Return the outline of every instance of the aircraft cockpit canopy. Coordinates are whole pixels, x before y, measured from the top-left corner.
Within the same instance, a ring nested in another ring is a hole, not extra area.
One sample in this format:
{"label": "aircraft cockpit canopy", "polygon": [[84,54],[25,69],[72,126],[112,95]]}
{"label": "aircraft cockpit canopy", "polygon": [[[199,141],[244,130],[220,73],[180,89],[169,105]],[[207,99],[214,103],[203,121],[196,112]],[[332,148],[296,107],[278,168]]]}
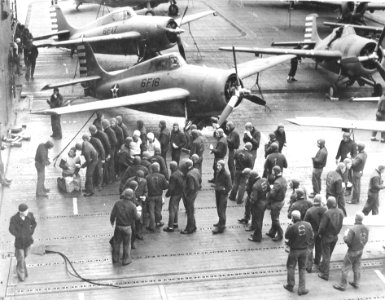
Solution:
{"label": "aircraft cockpit canopy", "polygon": [[151,71],[161,71],[174,70],[179,68],[185,64],[187,63],[179,55],[175,53],[174,55],[174,53],[167,56],[163,56],[156,58],[151,61]]}
{"label": "aircraft cockpit canopy", "polygon": [[124,21],[129,19],[133,17],[133,16],[137,14],[130,8],[125,7],[125,8],[118,9],[98,19],[98,23],[102,25],[107,24],[113,22]]}

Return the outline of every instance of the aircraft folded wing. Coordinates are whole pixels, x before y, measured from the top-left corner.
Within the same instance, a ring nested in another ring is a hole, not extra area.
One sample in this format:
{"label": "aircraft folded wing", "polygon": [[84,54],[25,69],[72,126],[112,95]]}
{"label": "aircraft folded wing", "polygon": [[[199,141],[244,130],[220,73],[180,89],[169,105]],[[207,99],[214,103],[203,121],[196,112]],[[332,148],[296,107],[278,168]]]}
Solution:
{"label": "aircraft folded wing", "polygon": [[169,88],[171,89],[166,89],[150,92],[121,97],[102,100],[76,105],[38,111],[33,112],[33,114],[52,115],[56,115],[69,114],[78,112],[93,111],[107,109],[115,107],[128,107],[148,104],[157,103],[161,103],[180,100],[184,100],[188,98],[190,94],[187,90],[179,88]]}
{"label": "aircraft folded wing", "polygon": [[302,126],[327,127],[332,128],[343,128],[359,130],[376,131],[381,131],[385,132],[385,122],[372,121],[356,120],[349,120],[338,118],[333,118],[311,117],[296,117],[298,118],[286,119],[291,123]]}
{"label": "aircraft folded wing", "polygon": [[208,10],[210,11],[206,11],[190,15],[182,17],[183,18],[178,18],[176,21],[179,26],[186,24],[201,18],[212,14],[214,15],[217,13],[213,10]]}
{"label": "aircraft folded wing", "polygon": [[274,66],[282,63],[291,59],[295,57],[294,55],[281,55],[279,56],[274,56],[263,58],[258,58],[244,63],[238,64],[238,74],[241,79],[243,79],[270,68]]}
{"label": "aircraft folded wing", "polygon": [[49,46],[54,46],[58,47],[63,46],[68,46],[88,42],[86,43],[104,42],[115,41],[129,39],[135,40],[141,37],[140,33],[133,31],[129,32],[99,36],[86,37],[84,36],[64,41],[47,41],[39,43],[36,43],[36,46],[40,47]]}
{"label": "aircraft folded wing", "polygon": [[41,90],[45,90],[52,89],[56,87],[60,87],[78,84],[79,83],[83,83],[96,80],[101,79],[101,76],[97,76],[91,76],[83,77],[68,81],[56,83],[54,84],[48,84],[44,86]]}
{"label": "aircraft folded wing", "polygon": [[327,26],[334,28],[336,27],[347,26],[353,27],[355,29],[361,30],[369,32],[373,32],[380,33],[382,32],[383,28],[372,26],[361,25],[347,24],[331,22],[324,22],[324,25]]}
{"label": "aircraft folded wing", "polygon": [[382,1],[375,1],[377,2],[371,1],[373,2],[368,3],[367,9],[370,11],[375,10],[385,10],[385,3]]}
{"label": "aircraft folded wing", "polygon": [[[302,57],[314,58],[323,59],[340,59],[342,56],[341,51],[322,50],[293,49],[271,48],[244,47],[235,47],[235,52],[241,52],[259,54],[282,55],[289,54]],[[220,50],[228,51],[232,51],[232,47],[221,47]]]}

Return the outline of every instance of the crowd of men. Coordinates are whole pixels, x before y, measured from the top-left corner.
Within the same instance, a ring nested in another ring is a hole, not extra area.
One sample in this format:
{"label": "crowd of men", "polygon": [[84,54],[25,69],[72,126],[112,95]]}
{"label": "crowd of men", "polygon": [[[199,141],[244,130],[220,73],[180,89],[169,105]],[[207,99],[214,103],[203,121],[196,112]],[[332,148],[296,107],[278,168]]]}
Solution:
{"label": "crowd of men", "polygon": [[[241,138],[232,121],[220,127],[214,125],[216,143],[210,144],[209,151],[214,157],[213,171],[215,177],[208,181],[214,185],[218,222],[213,225],[213,234],[224,233],[226,226],[226,209],[228,199],[242,205],[245,199],[245,213],[239,222],[246,225],[246,231],[251,231],[250,242],[261,242],[263,221],[266,210],[270,210],[271,228],[265,234],[278,243],[286,237],[290,250],[287,266],[288,270],[288,282],[285,289],[293,292],[295,267],[298,261],[300,278],[298,295],[308,294],[304,282],[305,270],[309,272],[319,271],[319,277],[328,281],[330,259],[338,238],[346,212],[345,203],[356,204],[360,202],[360,182],[367,157],[364,144],[353,142],[348,132],[344,134],[335,158],[337,167],[327,173],[325,191],[327,203],[325,208],[320,194],[322,189],[321,177],[328,158],[325,139],[320,139],[316,142],[319,149],[313,159],[312,185],[314,190],[310,195],[298,180],[292,179],[289,184],[282,174],[289,164],[282,150],[286,143],[285,128],[281,123],[275,132],[269,135],[269,141],[264,145],[265,159],[263,172],[258,172],[254,165],[260,143],[261,134],[250,122],[246,123],[241,147]],[[131,263],[131,248],[135,248],[135,239],[143,239],[144,230],[151,232],[164,225],[162,214],[163,196],[170,197],[168,222],[162,231],[173,232],[179,227],[178,219],[179,205],[182,199],[188,222],[180,234],[193,234],[197,229],[195,218],[195,202],[202,185],[202,168],[205,139],[195,125],[184,131],[175,122],[170,133],[165,122],[160,120],[158,132],[147,132],[143,122],[137,120],[137,127],[131,135],[121,116],[107,120],[99,112],[88,133],[82,136],[82,143],[77,143],[59,165],[63,170],[62,190],[66,192],[77,191],[81,186],[78,170],[85,167],[85,197],[93,196],[95,190],[118,181],[120,198],[112,210],[110,220],[115,229],[111,242],[114,263],[120,262],[120,247],[123,242],[122,265]],[[385,188],[381,176],[385,168],[381,164],[370,177],[368,198],[362,213],[356,214],[356,221],[362,223],[363,214],[378,214],[379,191]],[[49,191],[44,185],[44,167],[49,165],[48,150],[53,146],[51,142],[39,144],[36,156],[36,166],[38,174],[37,196],[46,196]],[[292,221],[285,233],[279,222],[288,187],[291,191],[288,216]],[[361,230],[366,230],[366,235],[355,235],[349,237],[348,245],[360,243],[365,246],[368,234],[367,228],[361,226]],[[355,261],[354,272],[359,272],[359,261],[363,246],[358,250],[354,248]],[[346,267],[342,282],[334,288],[341,290],[346,289]],[[166,159],[170,150],[172,160],[167,167]],[[80,161],[75,151],[81,151],[84,161]],[[359,275],[351,285],[359,287]],[[181,152],[187,153],[187,158],[181,159]],[[227,169],[225,160],[227,156]]]}

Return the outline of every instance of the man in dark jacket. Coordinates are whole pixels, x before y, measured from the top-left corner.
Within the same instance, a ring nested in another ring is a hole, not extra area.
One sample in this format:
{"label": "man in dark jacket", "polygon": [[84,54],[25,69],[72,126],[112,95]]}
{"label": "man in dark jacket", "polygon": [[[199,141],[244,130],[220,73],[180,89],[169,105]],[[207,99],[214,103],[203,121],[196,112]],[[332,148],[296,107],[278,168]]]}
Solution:
{"label": "man in dark jacket", "polygon": [[215,180],[217,172],[217,162],[220,160],[224,160],[225,157],[227,153],[227,141],[225,137],[224,136],[224,132],[222,128],[220,128],[216,130],[216,136],[217,142],[215,146],[215,148],[211,143],[210,146],[210,153],[214,154],[214,160],[213,165],[214,175],[213,179],[209,180],[209,183],[215,183]]}
{"label": "man in dark jacket", "polygon": [[117,143],[115,149],[115,156],[114,154],[115,163],[114,161],[115,173],[118,177],[119,175],[119,169],[118,158],[118,154],[121,148],[124,143],[124,136],[122,128],[118,126],[117,122],[115,118],[111,118],[110,122],[111,126],[110,127],[114,132],[116,137]]}
{"label": "man in dark jacket", "polygon": [[16,269],[17,276],[20,281],[24,281],[28,274],[25,259],[27,257],[30,247],[33,242],[32,236],[36,228],[37,224],[33,215],[28,209],[28,206],[23,203],[18,206],[18,211],[10,220],[9,231],[15,238],[15,254],[17,262]]}
{"label": "man in dark jacket", "polygon": [[270,133],[269,136],[269,141],[264,145],[265,155],[264,154],[265,160],[269,154],[273,153],[273,149],[272,151],[271,146],[274,143],[278,143],[276,139],[276,137],[274,133]]}
{"label": "man in dark jacket", "polygon": [[157,145],[154,149],[154,155],[151,159],[151,162],[156,162],[159,164],[160,168],[160,173],[164,175],[167,180],[169,180],[169,174],[165,160],[161,155],[161,150]]}
{"label": "man in dark jacket", "polygon": [[192,159],[193,155],[196,154],[199,158],[197,162],[196,161],[196,166],[199,170],[202,176],[202,172],[203,154],[205,149],[204,140],[202,134],[199,130],[195,129],[191,132],[193,140],[191,147],[190,154],[190,159]]}
{"label": "man in dark jacket", "polygon": [[161,155],[164,159],[166,163],[166,160],[167,152],[168,152],[170,144],[170,132],[168,129],[164,120],[161,120],[159,123],[159,140],[161,147]]}
{"label": "man in dark jacket", "polygon": [[253,211],[252,210],[251,195],[254,183],[259,179],[259,176],[257,171],[248,169],[249,170],[244,170],[245,172],[249,171],[249,177],[247,181],[246,188],[247,197],[246,199],[245,206],[244,217],[240,219],[238,219],[238,222],[242,224],[247,225],[249,221],[252,216]]}
{"label": "man in dark jacket", "polygon": [[321,177],[323,170],[323,169],[326,165],[327,161],[328,152],[325,146],[325,141],[324,139],[320,139],[317,141],[317,145],[319,149],[315,156],[316,157],[312,157],[313,164],[312,179],[313,192],[310,196],[310,197],[314,197],[315,195],[320,193],[321,189]]}
{"label": "man in dark jacket", "polygon": [[109,181],[109,166],[108,168],[110,158],[111,158],[112,153],[111,152],[111,146],[107,135],[101,128],[100,130],[94,125],[90,125],[89,129],[91,136],[96,138],[100,140],[103,146],[105,154],[105,162],[103,166],[103,180],[102,185],[107,184]]}
{"label": "man in dark jacket", "polygon": [[275,165],[279,166],[283,172],[283,169],[288,167],[288,164],[285,156],[281,152],[280,154],[278,150],[278,146],[275,142],[270,147],[273,152],[267,156],[264,166],[264,172],[263,177],[269,178],[267,177],[271,175],[272,175],[272,170]]}
{"label": "man in dark jacket", "polygon": [[[61,120],[61,116],[56,114],[52,114],[51,117],[51,123],[52,133],[51,137],[55,139],[61,139],[62,137]],[[50,100],[47,100],[48,105],[49,103],[50,108],[58,108],[63,106],[63,96],[59,93],[59,89],[58,88],[54,88],[53,93],[50,98]]]}
{"label": "man in dark jacket", "polygon": [[285,233],[285,237],[288,241],[288,243],[290,250],[287,261],[287,284],[283,286],[287,291],[293,292],[293,288],[295,284],[295,269],[298,261],[299,280],[298,289],[298,295],[303,295],[308,294],[309,290],[306,289],[305,282],[305,272],[306,266],[307,250],[313,243],[313,231],[311,225],[305,221],[301,221],[301,215],[299,211],[294,210],[292,213],[292,220],[293,224],[289,225]]}
{"label": "man in dark jacket", "polygon": [[363,214],[368,215],[371,211],[373,215],[378,215],[379,211],[379,194],[380,190],[385,189],[381,175],[384,173],[385,167],[384,165],[379,165],[370,176],[369,184],[368,197],[365,205],[363,209]]}
{"label": "man in dark jacket", "polygon": [[227,133],[228,154],[228,166],[231,177],[232,182],[234,182],[235,169],[234,158],[235,153],[238,148],[239,148],[240,144],[240,138],[238,133],[235,129],[235,127],[232,121],[228,121],[226,127],[228,134]]}
{"label": "man in dark jacket", "polygon": [[84,134],[82,138],[84,142],[85,141],[86,141],[90,142],[93,147],[94,147],[98,154],[98,161],[95,167],[95,170],[93,178],[94,178],[94,185],[98,187],[99,190],[101,190],[103,181],[103,166],[105,162],[105,153],[104,148],[101,141],[97,138],[92,136],[91,137],[87,134]]}
{"label": "man in dark jacket", "polygon": [[122,116],[118,115],[119,116],[116,116],[117,125],[121,128],[123,133],[124,139],[124,140],[128,137],[130,136],[129,133],[128,127],[124,124]]}
{"label": "man in dark jacket", "polygon": [[48,197],[47,193],[50,191],[46,188],[44,184],[45,178],[45,167],[49,165],[50,163],[49,159],[48,158],[48,150],[53,148],[53,143],[50,141],[45,142],[47,143],[42,143],[38,146],[35,157],[35,165],[37,172],[37,179],[36,196],[39,197]]}
{"label": "man in dark jacket", "polygon": [[251,150],[253,165],[254,166],[257,155],[257,151],[259,147],[261,135],[259,131],[253,126],[251,122],[247,122],[245,125],[245,130],[243,140],[244,143],[250,142],[252,145],[252,150]]}
{"label": "man in dark jacket", "polygon": [[323,215],[326,211],[326,207],[322,206],[322,202],[321,195],[317,194],[314,198],[312,207],[308,209],[305,215],[304,221],[309,222],[312,227],[314,235],[314,244],[308,250],[308,257],[307,264],[306,268],[309,273],[312,272],[313,260],[313,248],[315,249],[314,258],[314,264],[318,266],[320,262],[321,256],[321,239],[318,233],[320,223]]}
{"label": "man in dark jacket", "polygon": [[350,137],[350,133],[346,132],[344,132],[342,141],[340,143],[336,156],[336,163],[341,162],[343,162],[345,158],[347,158],[349,153],[351,159],[353,159],[357,154],[357,149],[356,144]]}
{"label": "man in dark jacket", "polygon": [[187,224],[185,228],[180,234],[191,234],[196,231],[195,212],[195,202],[199,189],[201,182],[201,176],[198,169],[193,168],[193,163],[191,160],[187,160],[182,168],[182,169],[185,174],[185,180],[183,196],[187,215]]}
{"label": "man in dark jacket", "polygon": [[357,146],[358,154],[353,158],[352,165],[351,170],[352,168],[352,184],[353,192],[351,202],[347,203],[353,204],[357,204],[360,202],[361,186],[361,179],[367,158],[367,154],[365,151],[365,145],[362,143],[358,143]]}
{"label": "man in dark jacket", "polygon": [[257,174],[255,183],[252,187],[252,191],[250,197],[251,204],[252,208],[252,226],[255,229],[253,234],[248,239],[249,241],[258,242],[262,242],[262,231],[264,215],[266,209],[267,203],[267,194],[270,190],[270,187],[266,178],[262,178]]}
{"label": "man in dark jacket", "polygon": [[330,261],[333,251],[338,239],[338,235],[342,227],[344,215],[342,211],[337,207],[337,203],[335,197],[330,196],[327,201],[328,210],[322,215],[321,222],[319,227],[318,234],[321,239],[322,260],[320,264],[320,272],[317,276],[327,281],[329,277],[329,273]]}
{"label": "man in dark jacket", "polygon": [[96,166],[98,163],[98,154],[97,152],[90,142],[84,140],[82,144],[78,143],[77,145],[76,143],[76,150],[79,150],[85,159],[85,161],[81,167],[82,168],[86,168],[86,169],[85,191],[84,195],[85,197],[89,197],[93,195],[94,194],[94,190],[93,177],[95,170]]}
{"label": "man in dark jacket", "polygon": [[363,252],[365,246],[368,241],[369,233],[369,229],[364,225],[362,223],[364,216],[362,212],[357,212],[355,216],[355,222],[354,226],[346,231],[344,237],[344,242],[348,245],[348,250],[345,256],[343,265],[341,271],[341,280],[339,284],[332,285],[334,288],[341,291],[345,291],[347,284],[347,279],[350,268],[352,267],[354,275],[354,281],[348,283],[354,287],[354,288],[358,288],[360,283],[361,273],[361,259]]}
{"label": "man in dark jacket", "polygon": [[288,212],[288,218],[291,219],[291,215],[292,211],[296,210],[300,212],[301,214],[301,220],[304,220],[307,210],[313,206],[313,203],[305,198],[305,193],[303,189],[301,188],[297,188],[296,191],[296,201],[289,207]]}
{"label": "man in dark jacket", "polygon": [[181,131],[180,131],[178,123],[174,123],[173,125],[173,129],[171,133],[170,139],[171,151],[172,160],[177,162],[179,164],[181,152],[182,148],[185,147],[187,141],[186,140],[185,134]]}
{"label": "man in dark jacket", "polygon": [[133,202],[135,195],[134,191],[131,189],[127,189],[121,194],[121,199],[115,203],[110,216],[110,222],[113,227],[115,222],[115,228],[113,242],[112,259],[113,263],[119,262],[121,244],[123,243],[122,265],[127,265],[132,262],[131,253],[131,244],[132,228],[135,222],[139,217],[136,206]]}
{"label": "man in dark jacket", "polygon": [[250,142],[246,142],[243,149],[237,150],[234,156],[235,164],[235,176],[229,199],[233,201],[237,200],[237,204],[243,203],[244,191],[245,193],[247,178],[250,175],[243,171],[247,168],[252,170],[253,164],[252,155],[251,153],[252,149],[252,145]]}
{"label": "man in dark jacket", "polygon": [[169,217],[168,226],[163,229],[166,232],[174,232],[174,228],[178,228],[178,218],[179,204],[181,199],[183,195],[184,185],[184,176],[181,170],[178,169],[178,164],[174,161],[170,161],[170,169],[171,173],[168,190],[165,197],[170,197],[169,204]]}
{"label": "man in dark jacket", "polygon": [[[385,121],[385,96],[383,95],[382,94],[378,103],[376,115],[376,121]],[[378,141],[377,137],[376,139],[377,131],[373,131],[372,134],[371,141]],[[384,143],[385,143],[385,132],[381,132],[381,142]],[[381,95],[382,93],[382,87],[381,89]]]}
{"label": "man in dark jacket", "polygon": [[279,241],[283,239],[283,231],[280,224],[279,218],[280,212],[284,204],[284,201],[287,188],[287,183],[286,179],[282,175],[281,168],[278,166],[274,166],[273,171],[274,181],[273,186],[267,196],[268,202],[268,206],[271,210],[271,217],[272,223],[271,227],[269,231],[266,235],[270,236],[273,241]]}
{"label": "man in dark jacket", "polygon": [[282,123],[280,124],[279,124],[277,128],[274,132],[279,147],[278,148],[279,153],[281,153],[284,146],[286,146],[287,141],[286,140],[286,134],[284,129],[284,125]]}
{"label": "man in dark jacket", "polygon": [[164,225],[162,221],[162,196],[164,190],[168,189],[169,183],[163,174],[160,173],[160,167],[158,163],[155,162],[151,165],[152,173],[146,176],[148,190],[148,207],[150,218],[149,228],[148,226],[146,230],[153,232],[155,231],[155,226],[160,227]]}
{"label": "man in dark jacket", "polygon": [[111,128],[109,120],[103,119],[101,123],[105,134],[106,134],[108,138],[111,151],[110,154],[110,158],[107,164],[106,168],[108,168],[108,182],[106,183],[111,183],[115,181],[116,177],[115,170],[115,155],[117,147],[118,142],[114,130]]}
{"label": "man in dark jacket", "polygon": [[339,163],[336,170],[335,171],[331,171],[327,174],[326,181],[326,196],[327,200],[330,196],[332,196],[336,199],[338,206],[343,212],[346,217],[345,202],[343,192],[343,174],[345,173],[346,167],[344,163]]}
{"label": "man in dark jacket", "polygon": [[226,213],[228,193],[230,192],[231,188],[231,178],[229,172],[225,168],[225,164],[224,160],[220,160],[216,163],[218,164],[217,169],[218,170],[217,175],[215,179],[215,195],[217,212],[219,219],[218,223],[214,224],[213,234],[223,233],[225,229],[226,225]]}

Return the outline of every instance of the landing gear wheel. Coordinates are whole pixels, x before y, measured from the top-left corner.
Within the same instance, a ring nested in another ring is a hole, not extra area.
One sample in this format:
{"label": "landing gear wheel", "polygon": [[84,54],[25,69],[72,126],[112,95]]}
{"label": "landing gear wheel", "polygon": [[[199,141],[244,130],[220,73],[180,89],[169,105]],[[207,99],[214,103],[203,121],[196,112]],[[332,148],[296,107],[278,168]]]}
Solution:
{"label": "landing gear wheel", "polygon": [[334,84],[329,87],[329,97],[331,101],[337,101],[338,99],[338,90],[336,85]]}
{"label": "landing gear wheel", "polygon": [[381,97],[383,93],[383,89],[381,84],[377,83],[373,86],[373,96],[376,97]]}
{"label": "landing gear wheel", "polygon": [[148,10],[145,14],[147,16],[154,16],[155,14],[152,10]]}
{"label": "landing gear wheel", "polygon": [[175,4],[171,4],[169,7],[169,16],[177,16],[179,11],[179,9],[177,5]]}

